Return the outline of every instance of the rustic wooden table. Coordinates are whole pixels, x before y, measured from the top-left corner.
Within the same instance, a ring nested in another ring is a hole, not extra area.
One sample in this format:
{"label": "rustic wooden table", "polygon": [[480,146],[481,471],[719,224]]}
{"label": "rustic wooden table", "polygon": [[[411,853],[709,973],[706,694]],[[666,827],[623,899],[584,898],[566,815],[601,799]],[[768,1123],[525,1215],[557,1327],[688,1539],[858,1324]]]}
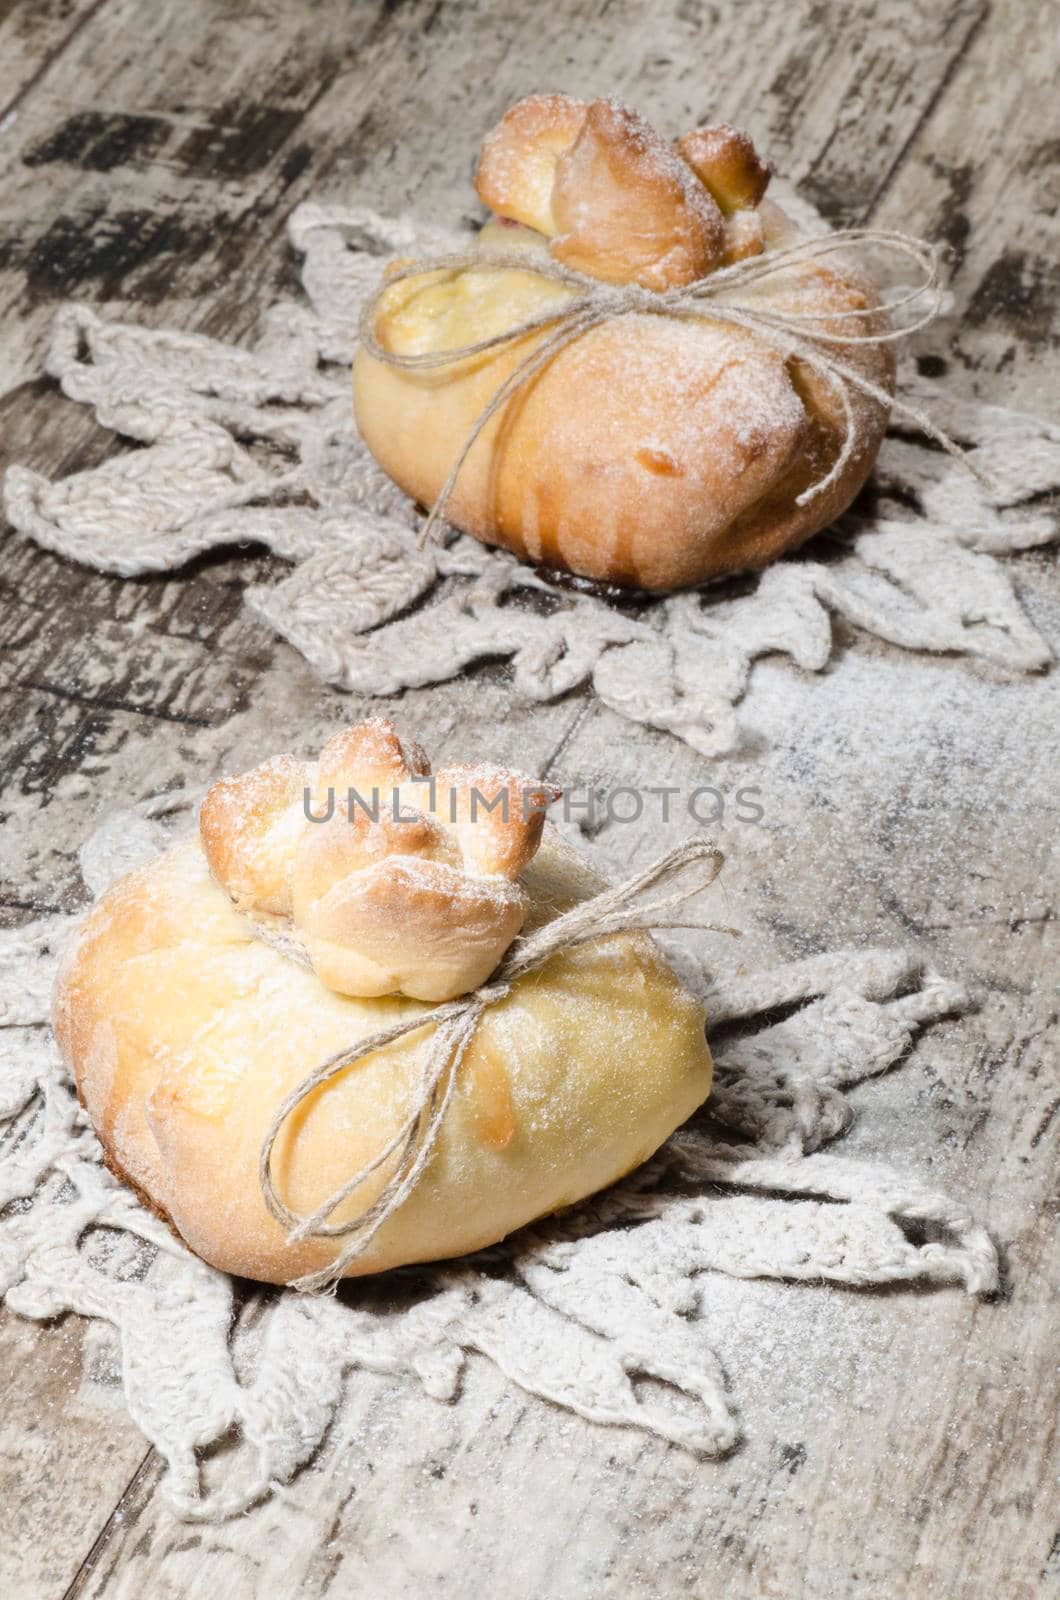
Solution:
{"label": "rustic wooden table", "polygon": [[[978,742],[979,790],[948,789],[943,722],[933,804],[912,802],[914,760],[878,762],[830,808],[809,729],[829,715],[829,679],[856,670],[883,722],[902,654],[848,632],[837,673],[810,680],[788,665],[757,669],[791,678],[792,736],[720,764],[726,781],[764,784],[767,824],[731,839],[731,902],[764,959],[861,942],[911,945],[980,988],[978,1013],[932,1030],[902,1070],[859,1091],[858,1149],[900,1156],[971,1202],[1005,1245],[1006,1291],[998,1301],[769,1286],[752,1378],[734,1374],[747,1442],[725,1462],[699,1462],[653,1438],[572,1422],[475,1363],[459,1406],[437,1405],[400,1380],[359,1373],[318,1463],[287,1493],[225,1527],[176,1524],[159,1500],[160,1461],[125,1415],[112,1375],[83,1325],[0,1320],[6,1395],[0,1415],[0,1592],[11,1597],[373,1595],[671,1596],[1038,1596],[1060,1577],[1051,1511],[1055,1343],[1048,1324],[1049,1177],[1057,1078],[1048,1042],[1056,954],[1048,860],[1055,819],[1040,772],[1054,687],[947,659],[921,664],[924,702],[944,698]],[[239,340],[291,278],[282,225],[307,195],[448,219],[470,211],[469,169],[481,134],[516,97],[541,87],[623,95],[674,133],[709,115],[742,123],[832,222],[901,225],[949,242],[959,321],[919,340],[919,360],[956,390],[1055,414],[1056,96],[1060,28],[1049,0],[576,0],[544,6],[532,0],[8,0],[0,6],[0,349],[4,455],[55,475],[100,460],[114,444],[40,372],[56,302],[71,296],[136,320]],[[91,575],[12,538],[3,545],[3,904],[8,920],[83,903],[75,846],[107,809],[184,778],[199,784],[289,742],[302,751],[364,705],[331,692],[239,605],[242,586],[271,566],[263,555],[203,559],[171,578],[127,583]],[[480,749],[542,770],[694,784],[705,763],[673,738],[639,731],[577,695],[531,711],[514,703],[505,671],[484,667],[463,684],[405,694],[395,712],[439,754]],[[1056,639],[1060,591],[1047,553],[1008,565],[1036,622]],[[601,846],[618,868],[644,843],[619,828]]]}

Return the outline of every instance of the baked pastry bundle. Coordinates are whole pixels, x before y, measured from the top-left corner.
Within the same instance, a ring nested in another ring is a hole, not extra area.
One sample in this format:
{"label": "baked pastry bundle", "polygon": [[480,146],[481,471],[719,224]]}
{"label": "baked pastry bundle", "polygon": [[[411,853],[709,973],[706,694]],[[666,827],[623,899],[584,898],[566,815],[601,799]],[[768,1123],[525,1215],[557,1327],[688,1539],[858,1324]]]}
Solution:
{"label": "baked pastry bundle", "polygon": [[437,1003],[472,990],[488,977],[525,921],[530,900],[518,877],[538,849],[547,805],[559,792],[508,770],[461,764],[432,773],[419,745],[402,743],[389,720],[371,719],[341,731],[325,744],[314,767],[284,755],[209,790],[200,813],[201,844],[212,872],[238,909],[262,919],[291,918],[320,981],[339,993],[366,998],[399,993]]}
{"label": "baked pastry bundle", "polygon": [[[660,591],[763,565],[814,534],[845,510],[870,473],[886,424],[895,371],[889,344],[870,341],[889,329],[871,278],[841,253],[780,255],[801,237],[781,208],[763,197],[771,174],[746,135],[726,125],[700,128],[670,145],[637,113],[613,101],[542,94],[518,103],[483,141],[476,182],[479,197],[495,214],[477,236],[468,265],[398,277],[377,301],[372,332],[377,350],[404,361],[487,343],[488,347],[443,365],[397,366],[362,347],[354,364],[354,410],[363,439],[388,474],[418,502],[434,505],[476,424],[516,371],[553,334],[555,317],[578,299],[577,281],[556,278],[561,267],[596,283],[673,294],[745,262],[777,269],[741,279],[739,304],[800,334],[821,336],[829,359],[865,380],[877,397],[831,377],[780,339],[718,317],[725,294],[692,315],[658,301],[612,315],[569,340],[499,403],[471,447],[445,500],[445,517],[459,529],[530,560],[594,579]],[[512,340],[500,337],[536,317],[541,326]]]}
{"label": "baked pastry bundle", "polygon": [[[313,764],[282,757],[212,788],[202,807],[199,832],[117,882],[90,913],[63,961],[54,999],[55,1034],[112,1168],[138,1189],[205,1261],[236,1274],[283,1284],[328,1270],[341,1241],[311,1236],[292,1243],[263,1200],[258,1161],[276,1109],[317,1064],[404,1019],[430,1019],[438,1000],[482,984],[520,928],[526,936],[599,892],[601,882],[543,819],[548,787],[488,765],[441,769],[432,784],[422,751],[401,742],[390,723],[374,719],[335,736]],[[610,1183],[647,1158],[708,1096],[712,1073],[701,1004],[683,989],[646,933],[619,932],[556,952],[484,1010],[458,1067],[440,1132],[418,1182],[346,1271],[352,1275],[473,1251]],[[287,1206],[307,1216],[388,1146],[417,1090],[424,1028],[359,1059],[304,1097],[283,1123],[272,1150],[271,1175]],[[380,1194],[393,1164],[384,1161],[334,1212],[335,1223],[361,1215]],[[378,820],[368,814],[375,788],[381,792]]]}

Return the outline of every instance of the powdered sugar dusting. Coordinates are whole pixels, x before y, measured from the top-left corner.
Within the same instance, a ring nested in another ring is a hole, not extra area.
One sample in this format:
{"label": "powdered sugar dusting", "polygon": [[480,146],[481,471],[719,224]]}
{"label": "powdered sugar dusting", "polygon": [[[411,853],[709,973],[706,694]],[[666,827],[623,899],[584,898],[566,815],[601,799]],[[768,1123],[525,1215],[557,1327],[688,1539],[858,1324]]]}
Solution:
{"label": "powdered sugar dusting", "polygon": [[522,924],[529,902],[516,881],[538,848],[545,804],[557,791],[522,774],[481,764],[446,767],[433,776],[419,746],[404,752],[391,723],[376,718],[333,734],[317,763],[307,766],[285,755],[214,786],[204,801],[199,825],[204,849],[215,876],[240,909],[256,920],[261,937],[298,948],[325,985],[347,995],[374,996],[402,993],[424,1000],[444,1001],[475,988],[495,968]]}

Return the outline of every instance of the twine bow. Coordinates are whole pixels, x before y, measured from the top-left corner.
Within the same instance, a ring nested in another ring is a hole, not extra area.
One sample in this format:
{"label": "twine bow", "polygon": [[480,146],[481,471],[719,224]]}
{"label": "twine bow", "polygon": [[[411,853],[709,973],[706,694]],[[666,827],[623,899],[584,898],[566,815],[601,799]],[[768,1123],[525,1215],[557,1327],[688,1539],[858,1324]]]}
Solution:
{"label": "twine bow", "polygon": [[[433,1153],[464,1055],[485,1012],[509,995],[516,980],[542,967],[552,957],[590,941],[635,930],[697,928],[735,934],[735,930],[685,920],[672,913],[714,881],[723,866],[724,855],[710,841],[693,837],[617,887],[604,890],[525,937],[516,940],[487,984],[464,996],[376,1031],[324,1059],[289,1093],[274,1113],[260,1150],[259,1179],[267,1210],[287,1231],[290,1244],[309,1238],[346,1240],[329,1266],[295,1280],[292,1286],[306,1291],[333,1287],[413,1191]],[[273,1146],[288,1118],[313,1092],[371,1054],[416,1031],[433,1029],[409,1112],[388,1143],[309,1215],[298,1215],[279,1195],[272,1172]],[[396,1155],[396,1164],[375,1201],[351,1219],[337,1224],[328,1219],[366,1180]],[[646,905],[638,905],[639,896],[657,884],[672,882],[688,871],[690,881]]]}
{"label": "twine bow", "polygon": [[[458,252],[411,263],[390,274],[364,309],[359,320],[359,342],[367,354],[390,368],[427,373],[471,359],[544,329],[552,330],[513,370],[476,418],[427,517],[420,540],[429,540],[443,515],[463,466],[481,432],[504,405],[563,349],[592,328],[627,314],[650,314],[679,319],[706,319],[749,330],[788,358],[795,356],[823,378],[840,402],[844,418],[844,437],[834,464],[795,499],[801,507],[821,495],[840,477],[859,444],[859,427],[851,399],[851,388],[881,406],[904,414],[964,467],[989,491],[993,485],[961,447],[922,410],[897,397],[828,352],[830,348],[893,343],[928,325],[938,314],[942,302],[938,249],[928,242],[895,230],[861,227],[840,230],[825,237],[802,240],[732,264],[684,286],[658,292],[635,284],[613,284],[582,274],[548,257],[496,250]],[[454,275],[466,270],[528,272],[570,288],[574,298],[546,309],[492,336],[467,345],[436,352],[400,354],[380,344],[375,326],[383,300],[401,281],[433,273]],[[917,263],[924,277],[888,306],[800,312],[773,310],[753,295],[754,288],[773,275],[860,242],[875,245]],[[927,297],[929,303],[901,328],[878,326],[887,315]],[[836,333],[812,324],[842,322],[864,331]]]}

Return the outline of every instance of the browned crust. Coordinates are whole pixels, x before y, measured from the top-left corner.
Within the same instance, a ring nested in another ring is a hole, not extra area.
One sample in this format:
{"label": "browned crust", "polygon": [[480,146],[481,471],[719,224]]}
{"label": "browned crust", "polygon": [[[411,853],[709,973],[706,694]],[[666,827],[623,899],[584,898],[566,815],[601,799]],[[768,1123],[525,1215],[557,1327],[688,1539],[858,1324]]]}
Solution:
{"label": "browned crust", "polygon": [[[183,1242],[182,1237],[172,1218],[162,1205],[140,1184],[123,1167],[101,1131],[97,1129],[103,1163],[115,1178],[132,1190],[141,1205],[169,1228],[174,1237]],[[78,1097],[83,1106],[84,1101],[78,1088]]]}
{"label": "browned crust", "polygon": [[373,786],[396,785],[430,771],[428,759],[421,746],[413,741],[402,741],[392,720],[376,716],[341,730],[324,743],[319,756],[316,790],[324,793],[329,786],[342,795],[350,786],[365,785],[369,791]]}
{"label": "browned crust", "polygon": [[302,925],[308,951],[323,982],[345,993],[392,993],[399,975],[401,992],[424,1001],[443,1001],[485,983],[524,921],[528,902],[522,888],[504,879],[478,879],[441,862],[400,857],[367,868],[339,880],[327,894],[313,904]]}
{"label": "browned crust", "polygon": [[587,103],[562,94],[534,95],[517,102],[483,140],[475,180],[476,191],[483,203],[500,216],[515,220],[550,236],[557,231],[552,209],[552,195],[556,163],[575,141],[585,119]]}
{"label": "browned crust", "polygon": [[491,769],[462,764],[440,768],[435,782],[436,814],[456,824],[465,859],[481,872],[517,879],[539,848],[547,807],[561,796],[562,791],[549,781],[535,781],[509,769]]}
{"label": "browned crust", "polygon": [[237,903],[271,914],[284,914],[290,910],[289,861],[262,845],[282,813],[302,799],[306,778],[305,765],[284,753],[241,775],[220,780],[207,792],[200,810],[200,839],[212,871]]}
{"label": "browned crust", "polygon": [[377,821],[362,807],[337,804],[329,820],[306,827],[297,847],[292,883],[293,914],[296,924],[304,924],[312,913],[313,906],[343,878],[380,865],[392,857],[412,856],[421,861],[445,861],[454,866],[462,865],[459,849],[449,833],[434,819],[419,812],[398,820],[382,809]]}
{"label": "browned crust", "polygon": [[749,135],[729,124],[721,123],[699,128],[679,139],[676,147],[679,154],[709,191],[725,214],[756,207],[764,196],[772,174],[772,167],[759,156]]}
{"label": "browned crust", "polygon": [[670,147],[637,112],[611,99],[583,101],[555,94],[531,96],[517,103],[483,139],[475,182],[480,199],[500,217],[519,222],[550,238],[553,257],[599,279],[663,289],[694,281],[724,261],[736,261],[764,248],[752,217],[768,186],[772,170],[746,133],[726,123],[697,128]]}
{"label": "browned crust", "polygon": [[[163,1206],[124,1169],[116,1155],[104,1129],[93,1124],[100,1146],[103,1163],[115,1178],[132,1190],[138,1200],[149,1212],[168,1225],[176,1238],[181,1236]],[[92,1120],[83,1091],[80,1074],[81,1070],[81,1054],[71,1034],[67,1033],[60,1044],[60,1053],[71,1069],[76,1097],[79,1104]],[[56,1037],[59,1044],[58,1032],[56,1028]]]}
{"label": "browned crust", "polygon": [[[285,755],[214,786],[204,801],[200,833],[210,869],[241,911],[291,917],[319,977],[338,992],[368,997],[402,992],[418,999],[442,1000],[469,991],[490,974],[521,925],[525,900],[512,887],[539,847],[546,806],[560,791],[518,773],[484,764],[449,767],[432,780],[424,751],[401,738],[390,720],[376,717],[337,732],[325,744],[315,771]],[[314,790],[314,807],[308,816],[300,802],[308,782]]]}
{"label": "browned crust", "polygon": [[[847,506],[870,470],[887,422],[884,408],[855,399],[863,444],[827,494],[799,509],[794,496],[832,466],[841,443],[841,424],[828,409],[821,388],[761,341],[710,322],[674,326],[659,318],[626,317],[593,330],[560,354],[515,396],[468,457],[447,511],[449,520],[487,544],[501,545],[525,559],[612,583],[661,593],[757,566],[815,531]],[[367,442],[390,475],[420,502],[430,504],[440,490],[448,464],[496,389],[526,350],[502,352],[482,373],[431,390],[359,356],[355,371],[358,420]],[[839,349],[838,353],[888,391],[894,370],[886,350]],[[431,435],[433,456],[406,450],[403,439]],[[628,384],[631,365],[638,373],[638,386]]]}
{"label": "browned crust", "polygon": [[721,262],[725,247],[724,220],[715,202],[668,145],[637,112],[611,101],[599,100],[590,104],[577,139],[557,162],[551,203],[558,235],[550,249],[554,258],[587,274],[612,282],[634,282],[659,291],[695,281]]}

